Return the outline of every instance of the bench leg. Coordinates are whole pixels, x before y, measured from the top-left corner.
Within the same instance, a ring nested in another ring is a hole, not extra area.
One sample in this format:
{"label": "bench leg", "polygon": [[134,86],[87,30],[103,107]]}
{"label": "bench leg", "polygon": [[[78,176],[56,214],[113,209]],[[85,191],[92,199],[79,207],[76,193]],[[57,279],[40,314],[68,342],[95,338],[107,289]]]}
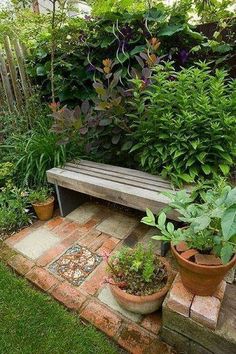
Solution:
{"label": "bench leg", "polygon": [[162,256],[164,257],[169,249],[170,249],[170,244],[169,242],[165,242],[161,241],[161,256]]}
{"label": "bench leg", "polygon": [[78,192],[56,185],[55,184],[57,196],[61,216],[64,217],[74,210],[86,200],[86,197],[82,194]]}

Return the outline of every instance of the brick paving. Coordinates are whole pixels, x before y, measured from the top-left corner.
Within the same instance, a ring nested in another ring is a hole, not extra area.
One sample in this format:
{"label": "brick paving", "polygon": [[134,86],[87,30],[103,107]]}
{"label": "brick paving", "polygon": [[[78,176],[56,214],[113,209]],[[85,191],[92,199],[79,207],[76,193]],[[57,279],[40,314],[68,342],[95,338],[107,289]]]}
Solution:
{"label": "brick paving", "polygon": [[[86,203],[64,218],[57,216],[47,222],[37,222],[33,225],[8,238],[1,244],[0,257],[12,268],[42,290],[46,292],[69,309],[79,314],[82,319],[91,323],[112,338],[122,347],[129,352],[136,354],[149,353],[163,354],[172,352],[171,347],[159,340],[159,333],[161,326],[161,311],[147,316],[138,315],[128,312],[121,308],[112,297],[108,286],[104,281],[106,274],[106,264],[101,256],[105,253],[115,252],[126,240],[132,240],[132,246],[138,241],[148,242],[153,231],[140,223],[140,216],[134,213],[112,209],[105,206],[92,203]],[[159,246],[155,244],[155,250],[159,251]],[[135,240],[134,235],[140,235]]]}
{"label": "brick paving", "polygon": [[[161,354],[172,353],[172,348],[160,340],[160,332],[162,321],[161,311],[146,316],[134,314],[126,311],[119,306],[111,295],[108,285],[103,281],[106,276],[106,264],[101,255],[114,252],[123,244],[133,247],[138,242],[148,242],[153,233],[152,229],[140,223],[140,216],[134,213],[130,213],[90,203],[85,203],[65,218],[58,216],[47,222],[37,222],[33,225],[6,239],[0,246],[0,258],[18,273],[24,276],[31,282],[42,290],[46,292],[69,309],[78,314],[82,319],[91,323],[112,338],[127,351],[134,354]],[[179,278],[177,277],[168,301],[168,306],[187,317],[191,316],[203,323],[207,322],[201,311],[206,313],[205,308],[210,306],[207,301],[201,310],[198,304],[198,299],[193,300],[193,297],[183,286]],[[224,294],[225,287],[221,287],[215,297],[215,305],[219,306]],[[157,241],[154,245],[156,252],[160,252],[160,245]],[[217,313],[210,319],[210,326],[213,326]]]}

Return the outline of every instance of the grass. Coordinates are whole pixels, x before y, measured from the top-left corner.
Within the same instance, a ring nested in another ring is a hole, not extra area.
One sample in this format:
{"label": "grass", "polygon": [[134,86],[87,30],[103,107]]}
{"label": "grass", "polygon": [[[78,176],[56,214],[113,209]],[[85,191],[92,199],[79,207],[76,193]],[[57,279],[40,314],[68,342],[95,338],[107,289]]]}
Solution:
{"label": "grass", "polygon": [[11,354],[88,354],[92,353],[107,354],[116,354],[120,352],[118,348],[107,338],[93,327],[82,324],[77,317],[70,313],[59,304],[48,296],[34,289],[23,279],[16,276],[4,265],[0,262],[0,354]]}

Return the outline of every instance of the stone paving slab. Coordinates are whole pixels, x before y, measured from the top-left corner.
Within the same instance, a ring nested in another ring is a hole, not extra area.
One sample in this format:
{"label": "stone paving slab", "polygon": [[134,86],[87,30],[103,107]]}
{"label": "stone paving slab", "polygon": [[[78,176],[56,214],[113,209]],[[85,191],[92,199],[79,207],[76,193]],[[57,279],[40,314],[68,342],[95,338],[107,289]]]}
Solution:
{"label": "stone paving slab", "polygon": [[48,250],[59,243],[59,238],[45,228],[40,228],[27,235],[21,240],[14,245],[15,249],[31,259],[35,260],[36,259],[43,255],[44,252]]}
{"label": "stone paving slab", "polygon": [[137,224],[139,222],[137,218],[130,216],[125,215],[117,212],[118,213],[114,213],[99,224],[96,228],[100,231],[104,233],[108,234],[119,239],[123,239],[129,235]]}
{"label": "stone paving slab", "polygon": [[73,211],[69,214],[68,214],[66,218],[77,222],[80,224],[84,224],[85,223],[90,219],[97,213],[101,210],[101,208],[98,204],[90,203],[85,203]]}

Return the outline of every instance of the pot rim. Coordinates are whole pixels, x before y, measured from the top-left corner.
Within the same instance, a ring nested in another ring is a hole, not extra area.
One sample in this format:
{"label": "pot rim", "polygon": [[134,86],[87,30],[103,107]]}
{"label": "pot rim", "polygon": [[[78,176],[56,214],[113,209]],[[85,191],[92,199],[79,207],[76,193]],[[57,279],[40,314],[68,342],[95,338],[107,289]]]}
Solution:
{"label": "pot rim", "polygon": [[158,259],[160,259],[166,268],[167,272],[167,281],[164,287],[162,288],[158,291],[152,294],[148,295],[137,295],[129,294],[127,293],[116,285],[110,284],[110,286],[114,292],[124,298],[128,301],[133,301],[131,302],[139,303],[149,301],[153,301],[165,295],[168,291],[171,285],[173,278],[173,273],[170,265],[168,261],[163,257],[156,255]]}
{"label": "pot rim", "polygon": [[54,202],[55,200],[54,196],[52,196],[48,198],[46,202],[38,203],[32,203],[31,202],[32,206],[37,206],[35,207],[40,206],[46,206]]}
{"label": "pot rim", "polygon": [[233,257],[227,264],[217,265],[203,265],[192,262],[180,256],[182,255],[176,250],[172,242],[171,244],[171,249],[173,253],[176,257],[176,258],[180,258],[182,262],[183,262],[191,266],[194,266],[198,268],[199,269],[215,269],[215,270],[229,267],[229,265],[231,265],[236,262],[236,255],[235,253]]}

